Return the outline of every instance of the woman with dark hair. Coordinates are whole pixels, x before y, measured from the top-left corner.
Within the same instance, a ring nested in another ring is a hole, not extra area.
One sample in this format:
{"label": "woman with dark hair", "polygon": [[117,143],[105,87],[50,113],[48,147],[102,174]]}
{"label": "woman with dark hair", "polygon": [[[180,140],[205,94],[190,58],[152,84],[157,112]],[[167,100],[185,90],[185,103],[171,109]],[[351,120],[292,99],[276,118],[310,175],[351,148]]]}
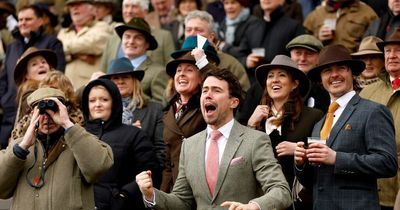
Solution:
{"label": "woman with dark hair", "polygon": [[114,157],[114,164],[110,170],[96,183],[94,188],[96,209],[101,210],[112,210],[145,209],[144,206],[141,193],[135,181],[135,175],[144,170],[151,170],[155,181],[160,180],[161,174],[153,148],[153,144],[142,130],[134,126],[126,125],[122,123],[122,113],[123,109],[122,102],[122,98],[116,85],[111,81],[107,79],[99,79],[90,82],[83,91],[82,98],[82,110],[86,123],[85,127],[87,131],[95,135],[101,140],[111,146]]}
{"label": "woman with dark hair", "polygon": [[296,63],[288,57],[284,55],[277,55],[270,64],[265,64],[256,68],[256,76],[257,80],[264,89],[264,93],[259,105],[256,108],[248,121],[248,127],[260,130],[266,132],[270,137],[274,154],[281,166],[284,174],[290,186],[294,184],[294,151],[296,146],[296,142],[300,141],[307,142],[307,137],[310,137],[314,126],[322,117],[323,113],[319,110],[307,107],[305,107],[302,99],[309,91],[309,82],[306,76],[302,71],[298,69]]}
{"label": "woman with dark hair", "polygon": [[170,95],[171,97],[164,116],[164,130],[163,134],[166,147],[167,155],[161,188],[162,191],[169,192],[171,191],[178,174],[179,159],[181,146],[183,139],[187,138],[206,128],[206,124],[201,113],[200,107],[201,81],[201,73],[195,64],[196,62],[195,58],[189,52],[168,63],[166,67],[167,74],[171,77],[168,87],[172,92],[166,95]]}

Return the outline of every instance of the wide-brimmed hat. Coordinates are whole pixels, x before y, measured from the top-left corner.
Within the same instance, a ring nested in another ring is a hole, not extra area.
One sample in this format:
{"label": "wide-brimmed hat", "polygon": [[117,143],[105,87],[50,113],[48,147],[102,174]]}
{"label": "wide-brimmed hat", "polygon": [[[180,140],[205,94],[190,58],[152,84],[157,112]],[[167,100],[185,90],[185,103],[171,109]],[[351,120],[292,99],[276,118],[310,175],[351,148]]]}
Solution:
{"label": "wide-brimmed hat", "polygon": [[65,4],[68,6],[71,4],[76,3],[86,3],[93,4],[93,0],[67,0]]}
{"label": "wide-brimmed hat", "polygon": [[322,42],[315,37],[314,36],[305,34],[306,35],[300,35],[291,40],[286,46],[286,49],[290,50],[294,48],[304,48],[310,50],[314,52],[320,52],[323,47],[323,46]]}
{"label": "wide-brimmed hat", "polygon": [[179,64],[184,63],[186,63],[195,64],[196,62],[195,58],[189,52],[176,59],[169,62],[166,66],[166,71],[169,76],[173,78],[175,76],[176,72],[176,68],[177,68]]}
{"label": "wide-brimmed hat", "polygon": [[124,74],[129,74],[133,77],[140,81],[143,79],[144,75],[144,71],[142,70],[134,70],[134,68],[130,61],[130,60],[125,57],[120,58],[116,59],[115,59],[111,61],[111,63],[108,68],[107,73],[107,74],[100,77],[101,78],[103,78],[110,79],[111,77],[112,76]]}
{"label": "wide-brimmed hat", "polygon": [[[191,51],[197,47],[197,36],[189,36],[191,37],[187,37],[182,45],[180,50],[174,51],[176,52],[171,53],[171,57],[175,59],[176,59]],[[220,63],[220,59],[214,47],[210,44],[208,40],[207,39],[205,43],[203,46],[204,53],[206,54],[207,58],[208,59],[218,64]]]}
{"label": "wide-brimmed hat", "polygon": [[358,76],[365,68],[365,63],[362,61],[357,59],[353,59],[350,54],[349,50],[342,45],[338,44],[333,45],[328,45],[322,49],[319,55],[319,60],[317,66],[312,69],[308,72],[308,76],[311,80],[316,81],[321,81],[320,75],[321,71],[326,68],[334,64],[343,64],[347,66],[351,69],[354,76]]}
{"label": "wide-brimmed hat", "polygon": [[373,36],[366,36],[361,42],[359,48],[357,52],[351,54],[351,56],[356,57],[367,55],[383,55],[383,52],[378,48],[377,44],[378,42],[382,42],[383,40],[377,37]]}
{"label": "wide-brimmed hat", "polygon": [[23,82],[27,72],[27,65],[30,59],[36,56],[43,56],[46,60],[50,67],[56,68],[57,66],[57,57],[56,53],[51,50],[43,49],[40,50],[34,47],[30,47],[24,52],[18,60],[15,67],[14,72],[14,79],[17,86],[21,84]]}
{"label": "wide-brimmed hat", "polygon": [[10,14],[15,14],[15,10],[16,12],[14,5],[10,2],[7,0],[0,0],[0,10],[2,10],[8,12]]}
{"label": "wide-brimmed hat", "polygon": [[149,25],[144,19],[136,17],[134,17],[127,23],[116,27],[115,30],[122,40],[122,37],[123,33],[127,30],[134,30],[138,31],[143,34],[146,38],[146,39],[149,44],[149,49],[147,50],[153,50],[157,48],[158,46],[158,44],[156,40],[152,34],[151,35],[151,30]]}
{"label": "wide-brimmed hat", "polygon": [[394,31],[384,40],[386,41],[378,42],[377,44],[378,48],[383,52],[384,50],[384,46],[390,44],[396,44],[400,45],[400,27],[396,27]]}
{"label": "wide-brimmed hat", "polygon": [[40,101],[47,98],[54,97],[58,98],[61,102],[65,102],[66,100],[65,94],[61,90],[52,88],[39,88],[30,94],[27,98],[27,102],[28,106],[32,107],[34,106]]}
{"label": "wide-brimmed hat", "polygon": [[305,96],[309,93],[310,83],[307,77],[303,71],[299,70],[296,63],[289,57],[285,55],[276,55],[270,64],[265,64],[261,65],[256,68],[256,76],[257,80],[262,87],[265,87],[266,83],[266,78],[268,74],[268,72],[274,69],[283,69],[287,71],[292,76],[294,80],[299,80],[299,88],[301,96]]}

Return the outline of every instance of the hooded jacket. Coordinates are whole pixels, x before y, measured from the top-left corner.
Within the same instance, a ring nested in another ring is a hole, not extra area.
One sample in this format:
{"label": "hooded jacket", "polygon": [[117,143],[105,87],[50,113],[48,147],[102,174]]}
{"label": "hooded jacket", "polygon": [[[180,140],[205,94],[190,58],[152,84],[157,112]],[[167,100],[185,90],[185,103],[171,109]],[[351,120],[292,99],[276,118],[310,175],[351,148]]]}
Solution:
{"label": "hooded jacket", "polygon": [[[158,166],[154,149],[153,144],[143,131],[136,127],[122,124],[122,100],[118,89],[112,81],[105,79],[99,79],[89,83],[85,88],[82,95],[82,110],[86,124],[85,128],[89,132],[95,135],[101,140],[110,145],[113,151],[114,157],[114,165],[99,181],[95,186],[95,202],[98,210],[106,209],[119,210],[136,208],[134,209],[144,209],[142,195],[135,181],[135,176],[142,171],[148,170],[152,171],[155,182],[160,179],[160,170]],[[105,87],[112,97],[112,112],[109,119],[105,121],[98,119],[90,119],[88,99],[90,91],[93,87],[100,85]]]}

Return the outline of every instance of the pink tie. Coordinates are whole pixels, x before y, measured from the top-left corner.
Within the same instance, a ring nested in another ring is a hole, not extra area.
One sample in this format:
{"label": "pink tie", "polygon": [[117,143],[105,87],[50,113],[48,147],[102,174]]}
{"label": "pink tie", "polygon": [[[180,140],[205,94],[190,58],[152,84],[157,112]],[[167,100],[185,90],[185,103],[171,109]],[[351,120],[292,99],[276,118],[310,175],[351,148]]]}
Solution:
{"label": "pink tie", "polygon": [[213,130],[210,135],[210,140],[211,140],[207,155],[206,164],[206,178],[208,187],[212,197],[214,194],[215,186],[217,179],[219,164],[219,160],[218,139],[222,136],[221,132],[217,130]]}

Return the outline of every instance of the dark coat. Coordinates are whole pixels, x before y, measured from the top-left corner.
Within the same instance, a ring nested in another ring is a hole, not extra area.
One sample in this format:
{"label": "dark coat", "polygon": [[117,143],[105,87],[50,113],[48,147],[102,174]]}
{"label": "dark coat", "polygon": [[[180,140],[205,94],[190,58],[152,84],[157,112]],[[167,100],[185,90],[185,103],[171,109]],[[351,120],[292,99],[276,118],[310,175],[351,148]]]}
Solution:
{"label": "dark coat", "polygon": [[[296,167],[296,175],[304,186],[313,186],[313,205],[314,209],[332,210],[337,209],[370,210],[380,209],[378,196],[377,183],[378,178],[393,177],[396,173],[398,169],[394,127],[392,115],[388,109],[383,105],[367,100],[361,98],[356,94],[349,102],[333,127],[327,140],[327,146],[336,152],[336,161],[334,165],[325,165],[313,166],[306,163],[305,168],[300,169]],[[316,137],[320,137],[320,132],[325,120],[324,116],[314,127],[312,136]]]}
{"label": "dark coat", "polygon": [[[314,126],[323,116],[323,112],[319,110],[307,107],[304,107],[300,115],[298,120],[294,122],[293,126],[295,127],[291,128],[291,118],[286,117],[282,124],[282,135],[274,131],[269,135],[271,142],[274,154],[280,164],[282,168],[283,173],[290,186],[294,185],[293,184],[294,176],[294,156],[287,156],[277,157],[276,152],[276,146],[280,143],[284,141],[295,142],[301,141],[306,142],[308,137],[310,137]],[[265,131],[265,127],[263,125],[262,130]],[[261,124],[265,125],[265,121]]]}
{"label": "dark coat", "polygon": [[[234,41],[233,41],[232,45],[225,43],[224,48],[223,46],[222,51],[229,54],[234,55],[238,53],[237,51],[240,44],[245,35],[249,32],[248,29],[251,25],[256,25],[261,24],[264,22],[262,20],[252,15],[250,15],[246,20],[238,24],[238,25],[235,31]],[[221,40],[225,40],[226,34],[226,19],[224,19],[224,20],[220,25],[218,29],[218,36]]]}
{"label": "dark coat", "polygon": [[253,48],[257,48],[264,47],[266,56],[264,62],[265,63],[270,63],[274,57],[278,54],[282,54],[289,55],[289,53],[286,49],[286,44],[294,38],[299,35],[304,34],[304,29],[301,24],[297,21],[285,16],[283,11],[281,7],[270,13],[271,21],[269,22],[264,21],[260,24],[255,24],[248,27],[247,32],[241,43],[239,47],[239,53],[235,55],[244,66],[246,66],[246,58],[251,52]]}
{"label": "dark coat", "polygon": [[163,138],[163,128],[164,130],[162,105],[156,102],[149,101],[140,109],[135,109],[133,113],[133,123],[138,119],[141,123],[141,129],[146,132],[147,135],[150,139],[154,145],[155,151],[160,167],[164,167],[165,160],[166,156],[166,149],[165,144]]}
{"label": "dark coat", "polygon": [[31,38],[28,43],[24,43],[24,37],[17,30],[13,34],[15,41],[10,44],[7,48],[4,65],[4,68],[0,75],[0,106],[2,107],[4,114],[0,127],[0,148],[5,148],[6,147],[14,124],[16,112],[16,98],[17,88],[14,79],[14,69],[17,61],[26,49],[30,47],[35,47],[39,49],[48,49],[52,50],[56,53],[58,61],[57,69],[64,72],[65,66],[65,60],[62,43],[58,40],[56,36],[44,34],[43,29],[40,29],[37,33],[31,32]]}
{"label": "dark coat", "polygon": [[381,17],[377,19],[372,22],[371,23],[368,28],[363,37],[368,36],[376,36],[384,40],[393,33],[396,29],[396,28],[400,27],[400,15],[394,16],[392,12],[389,10],[388,12],[384,13]]}
{"label": "dark coat", "polygon": [[[90,82],[85,88],[82,95],[82,109],[86,122],[86,127],[87,131],[95,135],[101,140],[110,145],[113,151],[114,159],[114,164],[110,170],[97,182],[94,189],[96,206],[98,210],[126,210],[134,208],[137,209],[144,209],[142,195],[135,180],[135,176],[139,173],[146,170],[151,170],[155,181],[160,179],[160,172],[157,162],[152,143],[145,133],[136,127],[122,124],[122,100],[118,89],[112,81],[104,79],[101,79]],[[101,85],[106,88],[112,97],[113,108],[110,119],[105,122],[99,119],[89,120],[88,97],[90,90],[97,85]]]}
{"label": "dark coat", "polygon": [[170,105],[166,110],[164,117],[164,139],[167,149],[167,156],[166,161],[165,168],[163,172],[162,184],[160,189],[166,192],[170,192],[173,186],[178,175],[178,170],[181,146],[183,139],[187,138],[205,129],[206,127],[200,108],[200,94],[192,96],[187,105],[187,109],[178,121],[175,118],[175,113],[174,109],[172,105],[177,99],[177,95],[171,100]]}

